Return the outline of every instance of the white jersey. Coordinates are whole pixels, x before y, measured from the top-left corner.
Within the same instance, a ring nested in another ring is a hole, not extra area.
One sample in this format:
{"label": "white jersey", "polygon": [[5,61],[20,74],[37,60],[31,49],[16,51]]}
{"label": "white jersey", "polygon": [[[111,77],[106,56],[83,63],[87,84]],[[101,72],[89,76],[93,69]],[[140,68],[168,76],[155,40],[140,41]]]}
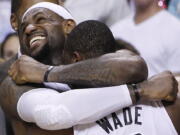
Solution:
{"label": "white jersey", "polygon": [[131,107],[125,108],[122,110],[116,112],[100,120],[99,120],[95,123],[84,125],[79,125],[74,127],[74,135],[178,135],[178,134],[173,125],[165,109],[161,103],[152,103],[148,105],[136,105]]}

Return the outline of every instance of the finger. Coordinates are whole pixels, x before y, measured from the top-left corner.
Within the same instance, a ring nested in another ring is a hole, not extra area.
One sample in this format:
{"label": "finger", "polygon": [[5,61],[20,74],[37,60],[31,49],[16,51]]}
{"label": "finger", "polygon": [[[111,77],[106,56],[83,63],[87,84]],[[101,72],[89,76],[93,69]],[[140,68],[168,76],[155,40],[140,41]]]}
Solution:
{"label": "finger", "polygon": [[10,77],[14,76],[14,75],[16,72],[16,70],[9,70],[8,73]]}
{"label": "finger", "polygon": [[168,102],[174,102],[175,101],[177,96],[168,95],[164,100]]}
{"label": "finger", "polygon": [[14,65],[16,63],[13,63],[10,67],[8,71],[8,73],[11,77],[12,76]]}
{"label": "finger", "polygon": [[28,81],[24,78],[26,77],[20,77],[18,80],[18,84],[24,84]]}
{"label": "finger", "polygon": [[17,61],[13,63],[10,67],[8,72],[10,76],[13,76],[14,72],[17,71],[17,62],[19,61]]}
{"label": "finger", "polygon": [[22,79],[18,77],[17,79],[16,77],[16,82],[15,80],[16,84],[25,84],[27,82]]}
{"label": "finger", "polygon": [[14,72],[12,76],[10,77],[15,81],[15,83],[18,78],[17,74],[18,76],[18,72]]}
{"label": "finger", "polygon": [[178,88],[174,88],[174,89],[165,99],[166,101],[170,101],[171,102],[175,101],[177,97],[177,90],[176,89]]}

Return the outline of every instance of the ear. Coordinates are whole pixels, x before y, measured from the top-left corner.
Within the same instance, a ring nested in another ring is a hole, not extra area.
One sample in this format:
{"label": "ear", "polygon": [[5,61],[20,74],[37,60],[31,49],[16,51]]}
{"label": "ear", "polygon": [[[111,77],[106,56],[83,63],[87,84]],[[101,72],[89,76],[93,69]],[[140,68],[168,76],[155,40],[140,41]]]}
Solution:
{"label": "ear", "polygon": [[66,19],[68,20],[64,20],[62,24],[63,25],[63,29],[66,36],[67,35],[73,30],[76,25],[75,21],[71,19]]}
{"label": "ear", "polygon": [[12,12],[10,19],[11,24],[12,28],[16,31],[18,30],[18,21],[16,15],[13,13]]}
{"label": "ear", "polygon": [[75,63],[83,60],[84,58],[83,57],[79,52],[75,51],[74,53],[73,51],[72,63]]}

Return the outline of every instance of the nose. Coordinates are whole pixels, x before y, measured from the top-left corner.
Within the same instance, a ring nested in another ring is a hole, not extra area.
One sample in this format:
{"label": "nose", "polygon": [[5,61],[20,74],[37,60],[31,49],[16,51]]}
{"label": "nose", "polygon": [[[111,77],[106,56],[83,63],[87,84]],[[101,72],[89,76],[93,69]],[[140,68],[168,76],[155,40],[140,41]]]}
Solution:
{"label": "nose", "polygon": [[25,29],[25,33],[28,35],[32,33],[32,32],[36,30],[36,26],[33,24],[29,24]]}

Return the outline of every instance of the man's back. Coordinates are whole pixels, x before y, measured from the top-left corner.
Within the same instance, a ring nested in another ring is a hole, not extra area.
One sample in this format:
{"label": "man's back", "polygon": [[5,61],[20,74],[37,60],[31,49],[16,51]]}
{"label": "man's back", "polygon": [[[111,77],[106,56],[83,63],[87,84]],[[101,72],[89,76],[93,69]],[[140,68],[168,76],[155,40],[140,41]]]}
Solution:
{"label": "man's back", "polygon": [[[102,119],[97,121],[97,122],[92,124],[82,125],[75,126],[74,131],[75,129],[75,135],[85,135],[83,134],[90,135],[107,135],[105,134],[114,135],[121,135],[119,134],[126,135],[178,135],[178,132],[177,134],[179,128],[178,123],[176,125],[174,121],[178,121],[178,114],[175,115],[174,112],[175,112],[172,108],[173,106],[177,108],[177,104],[171,105],[168,108],[168,114],[167,112],[163,106],[161,102],[152,102],[150,103],[144,104],[139,104],[131,107],[125,108],[122,110],[116,112]],[[179,104],[180,102],[180,97],[176,102]],[[173,116],[169,117],[169,113],[173,113]],[[175,128],[173,124],[173,122],[175,124]]]}

